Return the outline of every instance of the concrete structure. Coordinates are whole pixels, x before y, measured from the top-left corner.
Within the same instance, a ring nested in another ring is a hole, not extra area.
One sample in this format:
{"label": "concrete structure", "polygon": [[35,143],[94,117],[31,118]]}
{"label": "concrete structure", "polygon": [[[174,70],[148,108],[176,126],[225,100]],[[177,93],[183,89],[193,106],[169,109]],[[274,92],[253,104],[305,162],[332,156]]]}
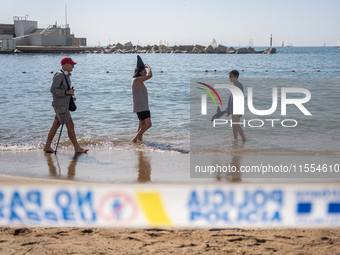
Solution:
{"label": "concrete structure", "polygon": [[15,28],[13,24],[0,24],[0,40],[5,39],[10,39],[14,37],[15,33]]}
{"label": "concrete structure", "polygon": [[0,40],[4,39],[8,39],[15,38],[17,46],[74,46],[78,47],[87,45],[86,38],[75,38],[74,34],[71,34],[69,25],[67,24],[64,26],[58,26],[56,22],[55,25],[51,25],[46,28],[38,28],[38,22],[29,20],[29,16],[27,14],[25,17],[21,17],[15,16],[13,19],[15,24],[0,24]]}
{"label": "concrete structure", "polygon": [[72,38],[72,46],[86,46],[87,44],[86,38]]}
{"label": "concrete structure", "polygon": [[13,19],[14,21],[15,33],[15,37],[19,37],[22,36],[27,35],[37,29],[38,25],[37,21],[33,21],[29,20],[29,16],[27,15],[24,17],[15,16]]}
{"label": "concrete structure", "polygon": [[15,39],[2,39],[2,50],[7,51],[14,51],[16,48],[16,44]]}
{"label": "concrete structure", "polygon": [[63,53],[67,54],[72,53],[84,53],[99,52],[104,51],[104,48],[98,47],[84,47],[64,46],[17,46],[16,49],[23,53]]}
{"label": "concrete structure", "polygon": [[38,28],[31,33],[26,36],[16,38],[17,45],[38,46],[86,46],[86,38],[75,38],[74,34],[71,35],[69,26],[67,25],[63,27],[56,24],[55,25],[51,25],[44,29]]}

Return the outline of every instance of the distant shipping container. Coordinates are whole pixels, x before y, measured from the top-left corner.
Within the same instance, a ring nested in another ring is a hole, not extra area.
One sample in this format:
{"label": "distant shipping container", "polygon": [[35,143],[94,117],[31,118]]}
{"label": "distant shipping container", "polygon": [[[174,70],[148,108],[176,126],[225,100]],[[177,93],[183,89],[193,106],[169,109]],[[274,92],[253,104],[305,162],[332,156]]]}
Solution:
{"label": "distant shipping container", "polygon": [[2,42],[2,48],[3,50],[14,51],[16,48],[16,43],[15,39],[3,39]]}
{"label": "distant shipping container", "polygon": [[72,38],[72,45],[75,46],[86,46],[86,38]]}

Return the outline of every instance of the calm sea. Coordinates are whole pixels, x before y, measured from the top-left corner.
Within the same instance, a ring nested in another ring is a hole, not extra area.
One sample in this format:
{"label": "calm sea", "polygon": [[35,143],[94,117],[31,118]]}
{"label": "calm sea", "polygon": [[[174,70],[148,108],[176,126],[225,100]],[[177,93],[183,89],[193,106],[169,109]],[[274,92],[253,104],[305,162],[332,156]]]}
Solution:
{"label": "calm sea", "polygon": [[[245,78],[340,78],[340,50],[334,47],[297,47],[283,48],[279,47],[276,54],[233,55],[211,54],[141,54],[143,61],[151,66],[154,74],[152,79],[146,82],[153,125],[144,137],[145,145],[139,148],[146,150],[156,150],[172,152],[190,152],[190,78],[227,78],[229,70],[238,69],[241,74],[240,79]],[[127,150],[137,148],[129,143],[137,131],[138,119],[132,111],[131,81],[136,62],[136,54],[73,54],[69,56],[78,63],[74,68],[71,79],[75,90],[77,111],[72,114],[78,139],[83,146],[94,150]],[[18,54],[16,55],[0,55],[0,151],[11,150],[16,151],[42,149],[55,114],[51,104],[52,97],[49,91],[53,75],[51,71],[56,72],[60,67],[60,61],[64,54]],[[340,85],[331,87],[325,84],[325,88],[309,88],[312,92],[312,103],[307,107],[310,112],[317,114],[318,121],[324,125],[317,125],[312,121],[306,121],[297,129],[291,129],[282,136],[274,131],[267,132],[245,128],[246,135],[249,141],[244,146],[246,150],[263,153],[270,152],[273,148],[285,151],[292,149],[302,152],[314,151],[327,152],[339,151],[340,98],[339,93]],[[63,148],[72,147],[64,130],[60,144]],[[225,140],[232,138],[232,130],[227,129]],[[318,146],[308,146],[308,141],[314,141]],[[226,144],[226,150],[233,151],[233,146]]]}

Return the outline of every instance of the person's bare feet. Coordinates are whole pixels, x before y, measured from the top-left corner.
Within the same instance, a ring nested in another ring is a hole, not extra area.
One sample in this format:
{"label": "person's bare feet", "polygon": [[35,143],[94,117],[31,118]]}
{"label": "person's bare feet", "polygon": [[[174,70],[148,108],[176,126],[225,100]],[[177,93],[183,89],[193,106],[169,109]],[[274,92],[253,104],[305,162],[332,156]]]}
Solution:
{"label": "person's bare feet", "polygon": [[80,148],[76,150],[75,149],[75,153],[86,153],[90,150],[88,149],[84,149]]}
{"label": "person's bare feet", "polygon": [[132,139],[130,142],[134,143],[143,144],[143,141],[138,139]]}
{"label": "person's bare feet", "polygon": [[50,147],[46,148],[48,147],[44,147],[43,151],[46,153],[54,153],[55,151]]}

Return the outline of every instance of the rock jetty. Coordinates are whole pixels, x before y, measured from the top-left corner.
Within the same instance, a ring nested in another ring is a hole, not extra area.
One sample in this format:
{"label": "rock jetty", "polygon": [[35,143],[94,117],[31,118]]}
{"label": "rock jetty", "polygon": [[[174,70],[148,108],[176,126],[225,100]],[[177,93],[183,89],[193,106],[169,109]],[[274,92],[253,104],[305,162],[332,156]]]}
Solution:
{"label": "rock jetty", "polygon": [[214,46],[208,45],[210,46],[194,45],[187,45],[171,46],[171,47],[163,45],[148,45],[143,47],[138,45],[135,46],[130,42],[123,44],[119,43],[111,45],[109,45],[104,49],[95,51],[95,53],[106,53],[125,54],[138,53],[136,54],[151,53],[188,53],[223,54],[271,54],[276,53],[276,48],[269,47],[265,50],[259,51],[255,51],[255,49],[250,47],[248,48],[244,48],[234,49],[233,47],[229,47],[222,45]]}
{"label": "rock jetty", "polygon": [[[223,45],[214,46],[210,45],[209,46],[197,45],[181,45],[177,46],[153,45],[141,46],[137,45],[135,46],[130,42],[123,44],[119,43],[106,46],[108,47],[88,47],[66,46],[16,46],[18,52],[25,53],[93,53],[98,53],[131,54],[135,53],[139,54],[148,53],[189,53],[212,54],[271,54],[276,53],[276,48],[272,48],[270,47],[264,50],[259,51],[255,51],[255,49],[250,47],[248,48],[242,48],[236,49],[232,47],[228,47]],[[0,53],[7,53],[5,52],[0,50]],[[12,50],[10,53],[14,53]]]}

